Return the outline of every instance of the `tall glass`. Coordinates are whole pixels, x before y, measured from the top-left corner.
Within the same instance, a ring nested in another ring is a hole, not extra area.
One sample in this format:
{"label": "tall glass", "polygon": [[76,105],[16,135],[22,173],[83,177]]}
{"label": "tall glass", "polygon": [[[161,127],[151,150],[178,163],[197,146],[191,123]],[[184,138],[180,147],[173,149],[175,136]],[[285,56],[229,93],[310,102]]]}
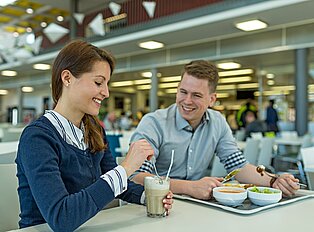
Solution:
{"label": "tall glass", "polygon": [[162,217],[166,216],[166,211],[162,202],[164,198],[165,198],[169,191],[170,185],[170,178],[165,179],[165,177],[149,176],[144,178],[144,184],[146,200],[146,204],[147,216],[150,217]]}

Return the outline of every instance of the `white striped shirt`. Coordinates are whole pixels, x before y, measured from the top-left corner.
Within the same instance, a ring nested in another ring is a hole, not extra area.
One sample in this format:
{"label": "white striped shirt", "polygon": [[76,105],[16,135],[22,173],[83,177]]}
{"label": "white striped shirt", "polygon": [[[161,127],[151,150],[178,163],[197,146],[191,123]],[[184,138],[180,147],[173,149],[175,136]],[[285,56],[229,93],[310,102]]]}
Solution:
{"label": "white striped shirt", "polygon": [[[67,143],[72,145],[76,147],[81,150],[87,150],[87,145],[84,141],[84,133],[85,131],[83,123],[81,124],[80,128],[76,127],[73,123],[60,114],[53,110],[47,110],[44,115],[54,126],[57,130],[61,136]],[[100,177],[106,181],[111,188],[115,196],[115,197],[127,190],[127,175],[125,169],[120,165],[109,171],[101,176]]]}

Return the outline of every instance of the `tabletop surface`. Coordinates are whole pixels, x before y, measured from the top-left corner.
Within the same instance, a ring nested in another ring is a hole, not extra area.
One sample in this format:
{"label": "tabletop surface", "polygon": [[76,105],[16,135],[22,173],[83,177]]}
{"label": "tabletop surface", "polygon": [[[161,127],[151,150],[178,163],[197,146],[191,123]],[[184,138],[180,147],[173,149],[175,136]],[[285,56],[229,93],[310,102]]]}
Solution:
{"label": "tabletop surface", "polygon": [[[175,199],[173,209],[168,217],[162,218],[150,218],[146,216],[146,210],[144,206],[131,204],[102,211],[79,228],[77,231],[113,231],[117,232],[132,231],[151,231],[149,232],[172,231],[188,232],[195,231],[217,231],[232,232],[242,230],[258,232],[273,231],[283,231],[287,232],[304,231],[313,231],[314,226],[313,219],[314,198],[310,198],[304,200],[266,210],[250,215],[241,215],[229,212],[209,206],[193,202]],[[39,232],[50,231],[46,223],[38,226],[31,227],[15,231],[22,232]]]}

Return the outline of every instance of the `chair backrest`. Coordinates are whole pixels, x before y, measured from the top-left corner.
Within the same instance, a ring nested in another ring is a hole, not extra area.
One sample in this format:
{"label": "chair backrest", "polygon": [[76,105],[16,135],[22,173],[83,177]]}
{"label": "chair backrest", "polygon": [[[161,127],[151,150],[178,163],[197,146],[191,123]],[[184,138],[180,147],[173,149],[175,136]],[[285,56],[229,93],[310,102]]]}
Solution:
{"label": "chair backrest", "polygon": [[0,231],[5,231],[9,230],[18,229],[19,214],[20,210],[19,207],[18,192],[17,194],[18,181],[16,175],[16,164],[0,164],[0,221]]}
{"label": "chair backrest", "polygon": [[18,141],[15,141],[11,142],[0,142],[0,164],[7,164],[14,163],[15,160],[18,147]]}
{"label": "chair backrest", "polygon": [[308,173],[307,168],[311,166],[313,167],[314,165],[314,147],[309,147],[305,148],[301,148],[301,150],[300,151],[304,166],[304,169],[306,173],[306,176],[309,190],[314,190],[314,172],[309,172]]}
{"label": "chair backrest", "polygon": [[241,129],[242,130],[238,130],[235,132],[235,136],[234,136],[237,141],[244,141],[245,137],[245,130]]}
{"label": "chair backrest", "polygon": [[262,132],[251,132],[250,135],[253,139],[262,139],[263,137],[263,136]]}
{"label": "chair backrest", "polygon": [[301,148],[301,154],[304,166],[305,169],[306,167],[314,165],[314,145],[313,147],[303,148]]}
{"label": "chair backrest", "polygon": [[295,131],[281,131],[280,133],[282,138],[292,139],[293,138],[297,138],[298,136],[297,132]]}
{"label": "chair backrest", "polygon": [[119,137],[119,142],[121,150],[121,155],[124,156],[125,156],[129,148],[130,137],[129,137],[121,136],[123,137]]}
{"label": "chair backrest", "polygon": [[274,138],[264,137],[261,140],[260,145],[260,149],[257,161],[258,166],[259,165],[261,164],[267,167],[269,167],[271,166],[271,162],[273,154],[273,150],[274,140],[275,140]]}
{"label": "chair backrest", "polygon": [[211,169],[210,176],[221,177],[226,175],[227,173],[227,172],[224,167],[222,163],[220,162],[219,157],[215,155],[213,159],[212,167]]}
{"label": "chair backrest", "polygon": [[247,161],[248,161],[252,164],[255,165],[257,164],[257,160],[259,152],[259,148],[260,140],[249,138],[246,141],[246,145],[244,149],[243,154]]}
{"label": "chair backrest", "polygon": [[301,148],[303,148],[312,147],[313,145],[312,141],[312,137],[311,134],[307,134],[303,136],[302,141]]}

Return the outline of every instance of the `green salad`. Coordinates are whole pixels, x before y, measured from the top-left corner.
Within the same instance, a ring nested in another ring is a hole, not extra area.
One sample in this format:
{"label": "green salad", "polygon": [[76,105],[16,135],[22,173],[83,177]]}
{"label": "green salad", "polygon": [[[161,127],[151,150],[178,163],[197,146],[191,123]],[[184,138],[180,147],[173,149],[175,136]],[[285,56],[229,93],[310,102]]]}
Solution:
{"label": "green salad", "polygon": [[260,193],[271,194],[280,193],[280,191],[273,191],[267,188],[261,189],[260,189],[255,186],[256,187],[251,187],[253,188],[249,190],[253,192]]}

